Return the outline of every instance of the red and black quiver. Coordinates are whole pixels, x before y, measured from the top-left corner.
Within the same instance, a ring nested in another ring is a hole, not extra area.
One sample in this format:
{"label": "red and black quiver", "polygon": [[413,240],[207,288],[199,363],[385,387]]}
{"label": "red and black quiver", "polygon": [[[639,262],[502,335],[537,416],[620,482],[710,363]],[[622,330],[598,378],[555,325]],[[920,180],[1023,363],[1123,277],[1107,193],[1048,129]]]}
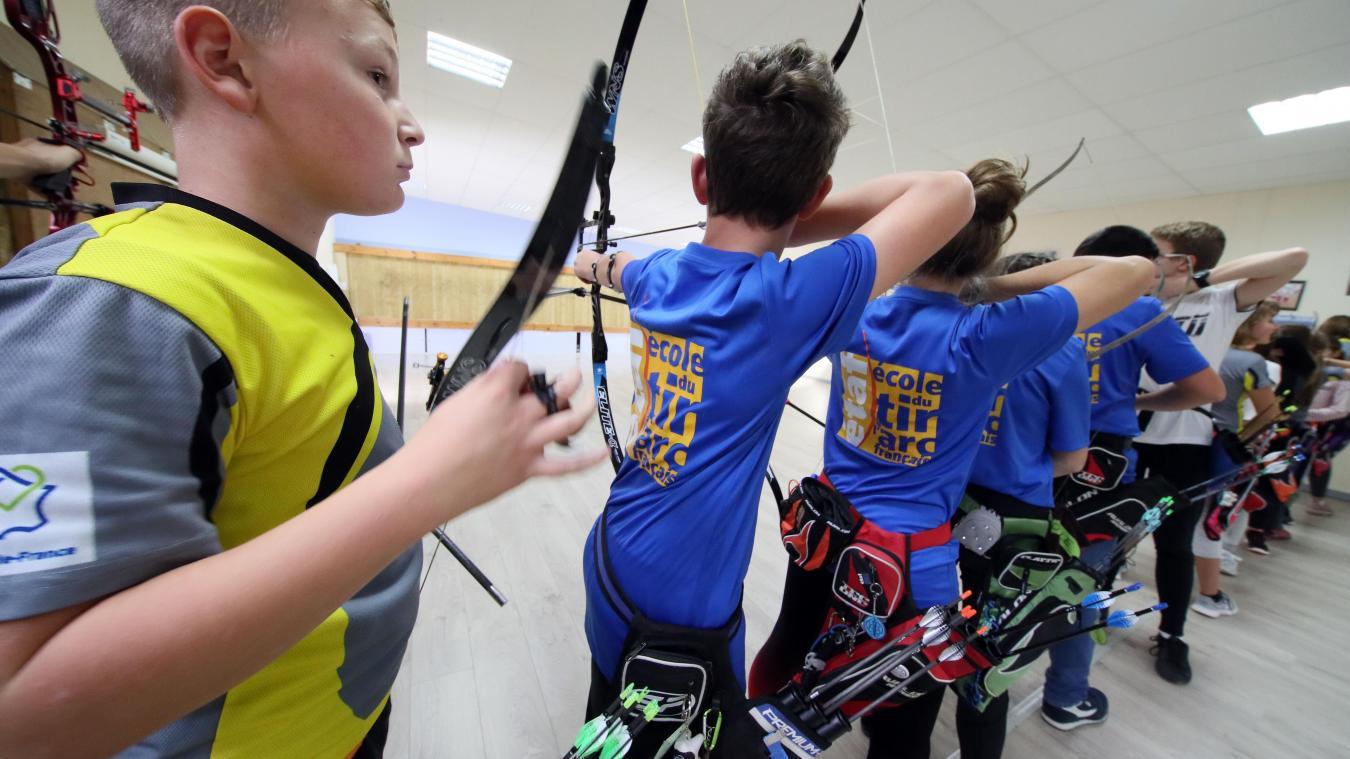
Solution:
{"label": "red and black quiver", "polygon": [[[913,551],[943,545],[951,541],[950,524],[912,536],[890,532],[869,521],[824,478],[805,478],[780,505],[782,541],[796,570],[811,575],[812,593],[828,594],[816,640],[805,657],[805,666],[794,675],[784,691],[794,691],[799,699],[811,692],[834,688],[837,678],[856,679],[871,670],[859,664],[885,647],[899,652],[919,641],[924,631],[919,628],[920,611],[915,607],[909,589],[908,559]],[[897,662],[888,662],[888,673],[844,703],[840,711],[846,717],[889,692],[898,683],[930,662],[943,650],[964,639],[961,616],[954,617],[952,635]],[[971,645],[963,658],[941,664],[888,699],[886,706],[895,707],[990,664],[978,645]]]}
{"label": "red and black quiver", "polygon": [[1120,487],[1129,468],[1128,454],[1133,442],[1129,437],[1101,432],[1093,432],[1084,467],[1079,471],[1056,481],[1055,502],[1057,506],[1074,510],[1078,505],[1098,498]]}

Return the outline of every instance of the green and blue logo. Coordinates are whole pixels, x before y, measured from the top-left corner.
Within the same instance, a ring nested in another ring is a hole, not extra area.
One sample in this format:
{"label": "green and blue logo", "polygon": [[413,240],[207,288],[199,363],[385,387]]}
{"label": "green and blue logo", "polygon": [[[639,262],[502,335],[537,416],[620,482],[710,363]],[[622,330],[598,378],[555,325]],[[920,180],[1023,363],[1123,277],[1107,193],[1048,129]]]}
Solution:
{"label": "green and blue logo", "polygon": [[18,465],[8,469],[0,466],[0,541],[12,533],[32,533],[43,527],[48,521],[43,509],[44,503],[57,486],[47,483],[47,479],[42,470],[30,465]]}

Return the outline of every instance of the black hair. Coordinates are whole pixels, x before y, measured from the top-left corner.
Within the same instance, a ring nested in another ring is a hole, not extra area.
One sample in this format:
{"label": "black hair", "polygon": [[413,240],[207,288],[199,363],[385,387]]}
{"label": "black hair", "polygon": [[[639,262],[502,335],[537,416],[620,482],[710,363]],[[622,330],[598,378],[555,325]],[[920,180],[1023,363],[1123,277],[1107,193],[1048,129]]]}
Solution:
{"label": "black hair", "polygon": [[1087,255],[1122,257],[1135,255],[1154,260],[1160,255],[1157,244],[1149,234],[1138,228],[1126,225],[1111,225],[1091,234],[1082,241],[1074,252],[1074,256]]}

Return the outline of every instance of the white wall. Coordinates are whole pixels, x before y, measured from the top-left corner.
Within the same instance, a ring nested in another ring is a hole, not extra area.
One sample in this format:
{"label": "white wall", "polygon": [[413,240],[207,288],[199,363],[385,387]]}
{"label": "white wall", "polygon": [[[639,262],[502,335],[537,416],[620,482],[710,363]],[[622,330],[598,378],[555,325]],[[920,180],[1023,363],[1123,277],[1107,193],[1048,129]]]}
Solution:
{"label": "white wall", "polygon": [[[1316,313],[1321,318],[1350,311],[1350,181],[1237,193],[1219,194],[1025,217],[1006,251],[1054,249],[1067,256],[1082,238],[1093,231],[1110,224],[1130,224],[1147,230],[1162,223],[1184,220],[1203,220],[1223,228],[1228,240],[1224,261],[1255,253],[1292,246],[1302,246],[1310,252],[1310,261],[1298,278],[1308,281],[1299,313]],[[1343,456],[1334,473],[1332,488],[1350,493],[1350,457]]]}
{"label": "white wall", "polygon": [[1110,224],[1128,224],[1147,230],[1168,221],[1203,220],[1223,228],[1228,240],[1225,261],[1255,253],[1292,246],[1302,246],[1310,251],[1310,261],[1298,278],[1308,280],[1300,312],[1316,311],[1322,317],[1350,311],[1350,197],[1350,181],[1280,188],[1269,190],[1201,196],[1026,217],[1020,220],[1019,230],[1005,249],[1011,251],[1054,249],[1067,256],[1087,234]]}

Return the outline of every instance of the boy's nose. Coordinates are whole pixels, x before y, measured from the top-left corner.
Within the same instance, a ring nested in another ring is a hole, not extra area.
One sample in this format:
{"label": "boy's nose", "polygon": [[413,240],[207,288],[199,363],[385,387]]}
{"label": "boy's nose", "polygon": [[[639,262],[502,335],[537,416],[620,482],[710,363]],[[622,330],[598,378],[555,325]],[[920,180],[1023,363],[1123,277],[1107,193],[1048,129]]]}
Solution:
{"label": "boy's nose", "polygon": [[425,133],[420,124],[410,111],[404,107],[401,114],[400,123],[400,139],[411,148],[421,145],[425,140]]}

